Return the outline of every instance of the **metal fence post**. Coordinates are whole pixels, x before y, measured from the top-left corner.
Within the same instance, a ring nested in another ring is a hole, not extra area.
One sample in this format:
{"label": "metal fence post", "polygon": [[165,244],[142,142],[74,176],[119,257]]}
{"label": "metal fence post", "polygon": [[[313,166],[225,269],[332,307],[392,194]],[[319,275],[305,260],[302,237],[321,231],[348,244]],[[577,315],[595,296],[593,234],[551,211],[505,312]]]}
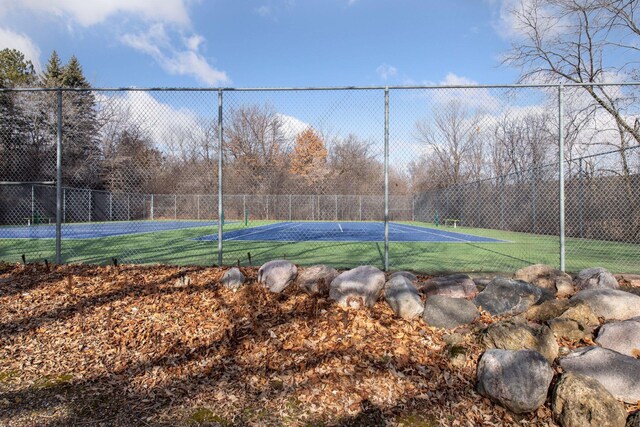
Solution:
{"label": "metal fence post", "polygon": [[112,193],[109,193],[109,221],[113,221],[112,214]]}
{"label": "metal fence post", "polygon": [[290,193],[289,198],[289,221],[292,221],[292,196]]}
{"label": "metal fence post", "polygon": [[338,197],[339,196],[335,195],[335,216],[337,222],[338,220]]}
{"label": "metal fence post", "polygon": [[384,120],[384,270],[389,271],[389,192],[389,173],[388,169],[389,165],[389,88],[385,86],[384,93],[384,101],[385,105]]}
{"label": "metal fence post", "polygon": [[222,89],[218,89],[218,140],[219,144],[218,163],[218,265],[221,266],[223,258],[223,93]]}
{"label": "metal fence post", "polygon": [[200,220],[200,194],[196,195],[197,207],[197,219]]}
{"label": "metal fence post", "polygon": [[56,162],[56,240],[55,244],[56,260],[56,264],[62,264],[61,245],[61,232],[62,210],[62,93],[61,89],[57,89],[57,139]]}
{"label": "metal fence post", "polygon": [[177,220],[177,194],[174,194],[174,220]]}
{"label": "metal fence post", "polygon": [[130,194],[127,194],[127,219],[129,222],[131,217],[130,212]]}
{"label": "metal fence post", "polygon": [[35,208],[34,185],[32,185],[31,188],[31,217],[29,221],[28,220],[28,225],[29,225],[33,224],[35,216]]}
{"label": "metal fence post", "polygon": [[564,272],[565,270],[565,190],[564,186],[565,182],[564,173],[564,121],[563,117],[564,87],[562,83],[558,86],[558,103],[559,125],[559,167],[558,171],[559,175],[559,234],[560,270]]}
{"label": "metal fence post", "polygon": [[150,209],[150,217],[153,222],[154,219],[154,194],[151,194]]}

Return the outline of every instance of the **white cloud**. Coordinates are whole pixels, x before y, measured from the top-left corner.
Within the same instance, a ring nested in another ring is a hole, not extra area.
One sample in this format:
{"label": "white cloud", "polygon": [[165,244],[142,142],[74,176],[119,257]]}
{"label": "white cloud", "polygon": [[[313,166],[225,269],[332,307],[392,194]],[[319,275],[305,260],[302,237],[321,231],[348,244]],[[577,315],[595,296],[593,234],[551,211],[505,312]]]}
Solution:
{"label": "white cloud", "polygon": [[87,27],[98,24],[119,13],[124,13],[137,16],[147,21],[156,21],[167,22],[187,27],[190,23],[187,7],[188,2],[184,0],[101,0],[94,1],[80,0],[0,0],[0,8],[6,12],[12,9],[25,9],[42,14],[59,17],[68,17],[82,26]]}
{"label": "white cloud", "polygon": [[18,50],[24,54],[26,59],[30,60],[33,64],[36,71],[40,73],[41,69],[40,56],[41,52],[39,48],[26,34],[14,32],[6,28],[0,28],[0,49],[9,48]]}
{"label": "white cloud", "polygon": [[509,40],[526,38],[530,35],[532,30],[527,22],[523,22],[518,16],[523,14],[526,16],[530,15],[535,10],[535,20],[539,31],[546,36],[552,36],[558,34],[570,26],[566,19],[556,12],[548,5],[542,6],[538,0],[496,0],[492,3],[499,3],[498,18],[493,22],[493,26],[497,33],[505,39]]}
{"label": "white cloud", "polygon": [[397,68],[393,66],[387,64],[383,64],[378,67],[377,66],[376,72],[381,79],[386,80],[397,75]]}
{"label": "white cloud", "polygon": [[262,5],[254,10],[257,13],[261,16],[266,18],[271,16],[272,15],[272,11],[270,7],[266,5]]}
{"label": "white cloud", "polygon": [[295,117],[279,113],[278,112],[277,116],[283,125],[283,132],[286,138],[292,140],[300,133],[311,127],[311,125]]}
{"label": "white cloud", "polygon": [[440,81],[439,85],[450,86],[466,86],[477,85],[478,83],[471,79],[461,76],[459,76],[451,72],[449,72],[444,79]]}
{"label": "white cloud", "polygon": [[[228,74],[213,67],[201,52],[205,41],[204,37],[192,31],[188,7],[193,0],[98,0],[94,1],[80,0],[0,0],[0,17],[12,10],[23,10],[49,18],[68,21],[67,26],[71,33],[75,32],[74,23],[85,28],[104,23],[108,20],[120,15],[136,18],[140,21],[123,20],[122,23],[130,27],[143,25],[147,29],[136,32],[132,30],[119,30],[123,25],[109,26],[115,31],[121,31],[115,37],[125,45],[152,57],[167,73],[174,75],[186,75],[195,77],[200,83],[211,86],[229,82]],[[26,53],[40,53],[35,45],[23,42],[22,46]],[[30,41],[26,36],[22,35],[23,40]],[[14,32],[13,40],[19,40]]]}
{"label": "white cloud", "polygon": [[121,37],[121,41],[126,45],[150,56],[166,71],[173,75],[191,75],[204,84],[211,86],[229,82],[229,79],[225,72],[212,67],[199,51],[199,47],[204,40],[201,36],[197,35],[182,39],[184,47],[180,49],[174,45],[163,24],[153,24],[148,31],[135,34],[126,34]]}

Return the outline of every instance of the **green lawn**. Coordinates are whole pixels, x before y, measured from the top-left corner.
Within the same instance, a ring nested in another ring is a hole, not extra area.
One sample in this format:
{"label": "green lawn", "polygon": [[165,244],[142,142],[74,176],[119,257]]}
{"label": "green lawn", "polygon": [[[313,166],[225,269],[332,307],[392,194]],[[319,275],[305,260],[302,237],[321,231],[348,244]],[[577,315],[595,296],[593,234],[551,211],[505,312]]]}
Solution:
{"label": "green lawn", "polygon": [[[428,273],[463,272],[512,272],[516,269],[534,263],[543,263],[559,266],[558,237],[494,230],[461,227],[447,230],[504,240],[508,243],[435,243],[431,242],[411,243],[390,242],[389,265],[391,270],[405,269]],[[217,241],[191,241],[195,237],[216,233],[216,227],[204,227],[80,240],[62,240],[64,262],[77,262],[106,264],[116,257],[120,263],[155,263],[185,265],[211,265],[217,263]],[[283,257],[301,265],[324,263],[340,268],[371,264],[382,267],[384,260],[384,244],[374,242],[264,242],[226,241],[224,245],[223,264],[228,265],[249,265],[249,252],[251,256],[251,265],[258,265],[269,260]],[[566,242],[566,269],[572,273],[586,267],[601,266],[615,272],[640,273],[640,245],[582,239],[568,238]],[[54,239],[0,239],[0,261],[19,262],[23,253],[28,261],[55,260],[55,243]],[[245,227],[241,222],[225,225],[225,231]],[[273,221],[253,221],[250,226],[267,225]],[[431,223],[406,223],[433,228]]]}

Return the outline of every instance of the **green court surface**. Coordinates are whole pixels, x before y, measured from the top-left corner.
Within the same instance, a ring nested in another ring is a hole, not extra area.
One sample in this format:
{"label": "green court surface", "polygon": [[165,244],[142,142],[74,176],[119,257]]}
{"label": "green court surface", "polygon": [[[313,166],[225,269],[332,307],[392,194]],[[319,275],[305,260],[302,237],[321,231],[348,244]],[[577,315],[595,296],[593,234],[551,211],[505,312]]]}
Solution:
{"label": "green court surface", "polygon": [[[498,243],[389,242],[389,270],[403,269],[431,274],[454,272],[503,272],[512,274],[514,270],[531,264],[540,263],[559,266],[559,237],[495,230],[458,227],[454,231],[463,233],[506,241]],[[119,263],[191,265],[217,265],[218,253],[218,241],[193,240],[217,232],[215,225],[86,239],[62,239],[63,262],[77,262],[103,264],[111,263],[114,257]],[[246,241],[231,240],[223,242],[223,265],[259,265],[269,260],[285,258],[300,265],[328,264],[338,268],[348,268],[365,264],[384,267],[384,244],[379,242],[312,241],[308,242]],[[566,238],[566,270],[572,273],[587,267],[602,266],[613,272],[640,273],[640,245],[594,240]],[[23,254],[28,262],[55,259],[55,239],[0,239],[0,260],[19,263]],[[244,223],[225,224],[224,232],[245,228]],[[432,223],[402,222],[427,229],[435,228]],[[256,227],[276,223],[273,221],[252,221],[248,227]]]}

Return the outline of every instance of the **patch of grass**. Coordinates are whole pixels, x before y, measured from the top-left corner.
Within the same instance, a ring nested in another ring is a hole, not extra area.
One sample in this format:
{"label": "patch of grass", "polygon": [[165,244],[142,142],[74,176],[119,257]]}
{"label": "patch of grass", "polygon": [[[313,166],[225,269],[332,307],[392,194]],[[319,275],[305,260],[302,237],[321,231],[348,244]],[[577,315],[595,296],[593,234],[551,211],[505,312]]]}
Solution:
{"label": "patch of grass", "polygon": [[395,421],[399,427],[434,427],[438,425],[434,417],[430,416],[425,416],[418,414],[405,414],[396,417]]}
{"label": "patch of grass", "polygon": [[230,426],[233,424],[226,419],[214,413],[210,410],[205,408],[198,408],[188,417],[187,421],[192,424],[207,424],[214,423],[222,427]]}
{"label": "patch of grass", "polygon": [[19,373],[17,372],[19,371],[11,370],[6,370],[8,371],[4,371],[0,372],[0,383],[4,383],[8,382],[13,378],[17,377]]}
{"label": "patch of grass", "polygon": [[33,388],[40,389],[47,389],[57,387],[63,387],[69,385],[73,379],[73,375],[69,374],[62,374],[60,375],[46,375],[40,378],[33,383]]}
{"label": "patch of grass", "polygon": [[[540,263],[559,266],[559,242],[557,236],[552,236],[478,228],[458,227],[455,232],[502,240],[502,243],[389,242],[389,266],[395,270],[403,269],[434,274],[452,272],[509,272],[531,264]],[[177,265],[211,265],[217,262],[217,242],[192,240],[196,238],[216,233],[216,227],[210,226],[79,240],[62,240],[64,262],[80,262],[96,264],[109,264],[114,257],[121,263],[145,264],[158,263]],[[269,242],[232,240],[223,242],[223,263],[227,265],[249,265],[248,251],[251,253],[251,264],[257,266],[267,261],[284,257],[299,265],[325,263],[337,268],[350,268],[360,265],[369,264],[381,267],[385,264],[383,242]],[[640,273],[640,265],[636,262],[640,255],[640,245],[598,240],[566,238],[566,269],[575,272],[587,267],[602,266],[613,272]],[[0,239],[0,260],[19,263],[23,253],[29,261],[55,258],[55,239]],[[225,225],[224,232],[244,228],[243,222]],[[433,224],[418,222],[401,222],[431,229],[435,228]],[[254,227],[275,223],[274,221],[253,221],[249,226]],[[440,230],[455,231],[450,228],[439,227]]]}

